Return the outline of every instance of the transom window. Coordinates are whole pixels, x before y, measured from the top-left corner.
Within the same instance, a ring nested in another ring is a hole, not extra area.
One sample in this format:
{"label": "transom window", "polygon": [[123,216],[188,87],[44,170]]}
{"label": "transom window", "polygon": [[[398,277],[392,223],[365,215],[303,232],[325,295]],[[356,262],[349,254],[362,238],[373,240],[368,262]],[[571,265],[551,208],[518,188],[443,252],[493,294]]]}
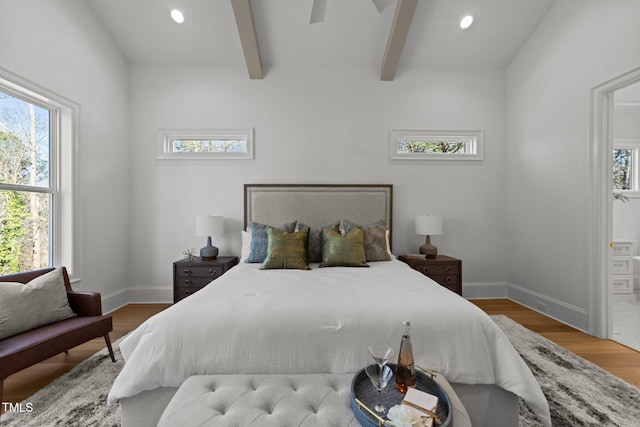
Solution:
{"label": "transom window", "polygon": [[217,130],[158,130],[156,157],[161,159],[253,159],[253,129],[219,129]]}
{"label": "transom window", "polygon": [[426,130],[391,130],[390,153],[392,159],[403,160],[409,159],[420,160],[482,160],[482,131],[448,131]]}
{"label": "transom window", "polygon": [[246,153],[247,149],[247,141],[243,140],[190,140],[174,139],[172,142],[172,149],[173,153]]}

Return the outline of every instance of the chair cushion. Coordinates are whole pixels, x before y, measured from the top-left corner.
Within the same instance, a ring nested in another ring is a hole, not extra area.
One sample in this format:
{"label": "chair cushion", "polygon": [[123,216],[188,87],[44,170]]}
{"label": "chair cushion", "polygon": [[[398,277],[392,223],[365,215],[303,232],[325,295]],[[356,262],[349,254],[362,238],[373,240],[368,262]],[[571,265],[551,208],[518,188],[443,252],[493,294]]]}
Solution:
{"label": "chair cushion", "polygon": [[49,272],[37,277],[26,284],[14,282],[0,282],[0,340],[32,329],[75,316],[69,305],[62,270],[57,268]]}
{"label": "chair cushion", "polygon": [[191,425],[225,427],[356,427],[360,426],[350,407],[350,390],[353,374],[258,375],[200,375],[189,377],[181,386],[163,413],[158,424],[159,427],[172,427],[178,425]]}

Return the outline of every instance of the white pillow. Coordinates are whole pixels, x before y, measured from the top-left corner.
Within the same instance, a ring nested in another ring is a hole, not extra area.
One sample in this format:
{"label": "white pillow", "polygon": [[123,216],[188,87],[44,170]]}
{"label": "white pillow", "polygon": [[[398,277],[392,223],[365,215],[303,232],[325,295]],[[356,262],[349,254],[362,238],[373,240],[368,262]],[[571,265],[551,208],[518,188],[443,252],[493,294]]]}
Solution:
{"label": "white pillow", "polygon": [[242,240],[241,247],[241,256],[239,262],[244,263],[249,257],[251,252],[252,234],[250,231],[241,230],[241,235]]}
{"label": "white pillow", "polygon": [[68,302],[63,276],[62,269],[58,268],[40,276],[25,284],[13,282],[0,282],[0,340],[47,324],[70,318],[76,315],[71,309]]}

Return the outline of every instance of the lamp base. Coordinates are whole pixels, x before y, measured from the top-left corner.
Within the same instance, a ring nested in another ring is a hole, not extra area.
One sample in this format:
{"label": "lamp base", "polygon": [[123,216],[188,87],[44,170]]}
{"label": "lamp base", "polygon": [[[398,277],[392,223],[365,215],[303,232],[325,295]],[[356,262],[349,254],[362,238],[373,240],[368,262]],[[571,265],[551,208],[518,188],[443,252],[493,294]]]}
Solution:
{"label": "lamp base", "polygon": [[200,257],[204,260],[213,260],[217,258],[219,252],[217,247],[211,245],[211,237],[208,237],[207,244],[208,245],[200,249]]}
{"label": "lamp base", "polygon": [[419,247],[419,253],[425,255],[425,258],[430,259],[435,259],[437,255],[438,251],[437,252],[437,247],[431,244],[429,235],[427,235],[425,244]]}

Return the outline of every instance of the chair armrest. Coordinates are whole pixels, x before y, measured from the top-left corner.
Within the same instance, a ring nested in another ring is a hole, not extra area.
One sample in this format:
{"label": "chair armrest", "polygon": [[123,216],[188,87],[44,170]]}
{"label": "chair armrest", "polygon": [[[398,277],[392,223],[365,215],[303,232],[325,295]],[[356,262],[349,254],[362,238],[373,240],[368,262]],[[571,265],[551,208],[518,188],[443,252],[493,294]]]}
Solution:
{"label": "chair armrest", "polygon": [[69,290],[67,292],[68,299],[72,310],[79,316],[98,316],[102,315],[101,302],[101,294],[97,292],[81,291]]}

